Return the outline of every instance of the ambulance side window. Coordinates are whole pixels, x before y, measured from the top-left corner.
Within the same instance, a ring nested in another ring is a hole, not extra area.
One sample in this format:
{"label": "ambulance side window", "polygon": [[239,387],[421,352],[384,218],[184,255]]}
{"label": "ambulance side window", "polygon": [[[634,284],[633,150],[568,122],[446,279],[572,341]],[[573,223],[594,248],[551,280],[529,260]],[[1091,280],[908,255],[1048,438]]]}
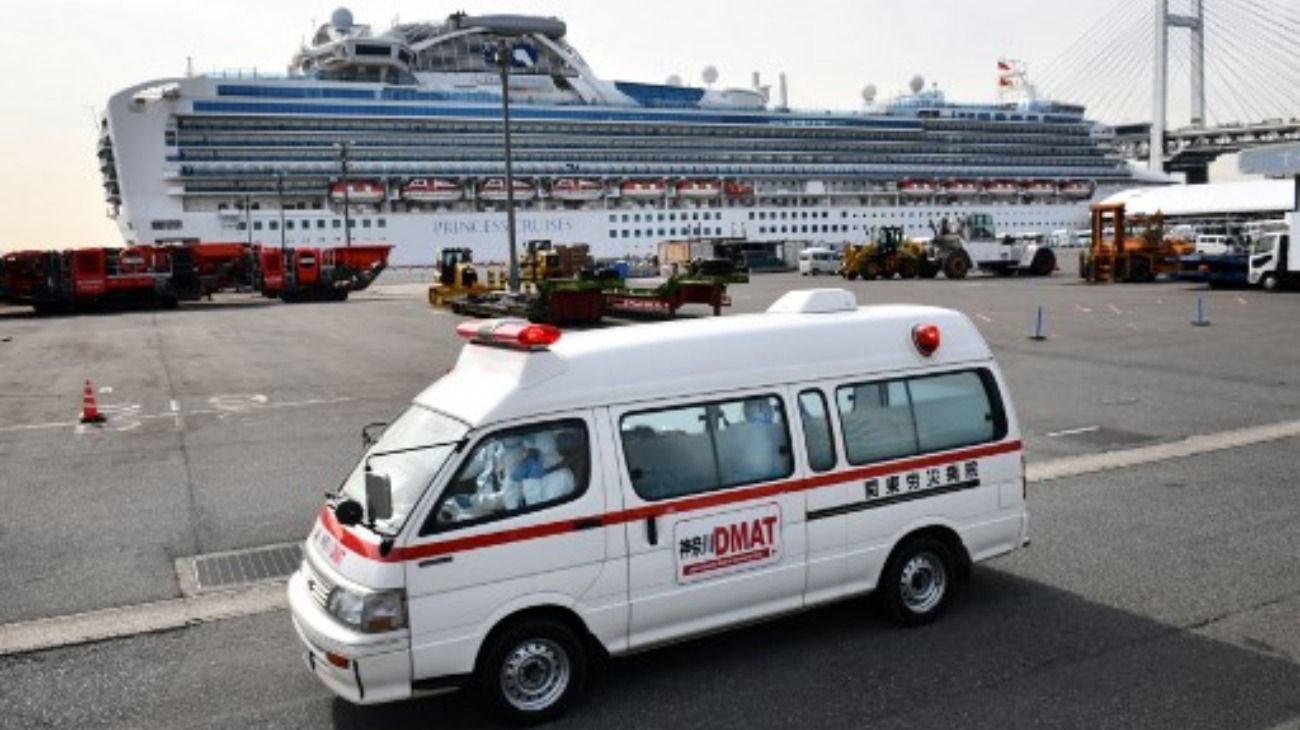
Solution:
{"label": "ambulance side window", "polygon": [[995,409],[982,378],[975,372],[967,371],[913,379],[909,384],[920,449],[924,452],[943,450],[992,441],[1000,438],[999,431],[1005,432],[1005,426],[999,416],[1000,408]]}
{"label": "ambulance side window", "polygon": [[805,390],[799,394],[798,404],[804,433],[805,444],[811,469],[818,472],[826,471],[836,466],[836,457],[826,400],[823,394],[816,390]]}
{"label": "ambulance side window", "polygon": [[835,391],[847,461],[855,465],[997,441],[1007,434],[1007,420],[994,378],[988,370],[971,370],[897,380],[841,386]]}
{"label": "ambulance side window", "polygon": [[857,465],[915,454],[918,450],[918,441],[908,391],[904,380],[842,386],[835,391],[847,459],[850,464]]}
{"label": "ambulance side window", "polygon": [[551,507],[577,498],[586,491],[590,472],[590,455],[586,424],[576,419],[504,430],[480,439],[446,487],[421,531],[422,535],[493,521]]}
{"label": "ambulance side window", "polygon": [[743,399],[705,403],[660,410],[632,413],[623,416],[620,424],[621,438],[629,476],[634,490],[643,499],[653,501],[789,477],[793,472],[793,461],[786,418],[780,397],[756,396]]}

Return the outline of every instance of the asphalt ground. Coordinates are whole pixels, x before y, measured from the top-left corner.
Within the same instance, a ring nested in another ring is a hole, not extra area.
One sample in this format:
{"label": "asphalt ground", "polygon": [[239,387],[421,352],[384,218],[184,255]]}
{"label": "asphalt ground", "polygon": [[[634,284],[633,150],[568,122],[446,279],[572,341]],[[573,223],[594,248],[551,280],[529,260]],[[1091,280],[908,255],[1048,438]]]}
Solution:
{"label": "asphalt ground", "polygon": [[[943,622],[919,631],[897,631],[850,603],[613,663],[573,726],[734,724],[836,726],[1056,726],[1269,727],[1300,715],[1300,498],[1295,494],[1296,438],[1033,486],[1034,547],[980,571]],[[336,485],[360,450],[359,426],[388,417],[451,365],[460,346],[453,333],[456,317],[427,309],[420,284],[387,278],[347,303],[284,305],[232,294],[177,310],[39,319],[18,308],[0,308],[0,530],[0,624],[177,597],[176,558],[302,539],[324,491]],[[1054,278],[867,282],[766,274],[732,290],[733,312],[759,311],[791,287],[846,286],[864,303],[909,302],[951,306],[966,312],[989,340],[1011,384],[1031,463],[1297,419],[1300,295],[1218,290],[1178,283],[1088,286],[1074,278],[1069,258]],[[454,728],[483,722],[459,696],[363,710],[333,700],[302,667],[286,616],[279,612],[167,633],[0,659],[0,726],[287,727],[410,725],[421,717]],[[84,379],[92,378],[109,423],[89,428],[76,424]],[[1043,308],[1046,340],[1030,340],[1037,307]],[[1201,296],[1210,326],[1191,325]]]}

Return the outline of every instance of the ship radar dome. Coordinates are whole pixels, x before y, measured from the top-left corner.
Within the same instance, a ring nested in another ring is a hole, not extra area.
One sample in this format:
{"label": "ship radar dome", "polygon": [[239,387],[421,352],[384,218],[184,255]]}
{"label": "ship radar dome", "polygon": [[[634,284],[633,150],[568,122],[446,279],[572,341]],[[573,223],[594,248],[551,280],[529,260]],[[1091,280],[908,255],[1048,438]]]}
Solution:
{"label": "ship radar dome", "polygon": [[924,89],[925,85],[924,78],[920,75],[914,75],[909,83],[909,87],[913,94],[918,94]]}
{"label": "ship radar dome", "polygon": [[337,30],[341,32],[346,32],[352,29],[354,21],[352,12],[347,7],[339,7],[331,14],[331,25]]}
{"label": "ship radar dome", "polygon": [[669,76],[666,80],[665,84],[668,86],[679,87],[683,85],[683,80],[678,74],[674,74]]}
{"label": "ship radar dome", "polygon": [[877,95],[877,87],[873,84],[868,84],[862,89],[861,94],[862,98],[866,103],[870,104],[874,102]]}
{"label": "ship radar dome", "polygon": [[702,79],[706,85],[711,85],[718,80],[719,73],[716,67],[709,65],[704,68],[702,72]]}

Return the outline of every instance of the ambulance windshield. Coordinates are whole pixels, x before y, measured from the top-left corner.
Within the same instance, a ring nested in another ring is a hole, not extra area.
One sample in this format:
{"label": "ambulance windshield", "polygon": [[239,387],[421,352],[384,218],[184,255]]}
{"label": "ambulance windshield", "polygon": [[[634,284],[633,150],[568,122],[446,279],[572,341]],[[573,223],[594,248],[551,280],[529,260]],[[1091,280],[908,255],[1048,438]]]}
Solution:
{"label": "ambulance windshield", "polygon": [[392,514],[388,519],[376,521],[375,528],[378,532],[391,535],[399,531],[424,491],[431,483],[467,429],[463,423],[417,404],[411,406],[396,419],[367,451],[341,487],[339,498],[355,500],[364,507],[366,495],[364,469],[368,459],[371,470],[388,476],[391,482]]}

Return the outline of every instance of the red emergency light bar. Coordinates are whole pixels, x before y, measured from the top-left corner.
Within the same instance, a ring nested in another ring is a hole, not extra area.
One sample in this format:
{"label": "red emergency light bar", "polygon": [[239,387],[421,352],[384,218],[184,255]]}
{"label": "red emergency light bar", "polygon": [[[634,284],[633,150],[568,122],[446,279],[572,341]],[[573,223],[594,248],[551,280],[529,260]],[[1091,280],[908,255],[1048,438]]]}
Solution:
{"label": "red emergency light bar", "polygon": [[464,322],[457,327],[457,335],[475,344],[493,345],[528,350],[543,350],[560,339],[561,331],[556,327],[545,324],[536,324],[520,319],[492,319],[494,320]]}

